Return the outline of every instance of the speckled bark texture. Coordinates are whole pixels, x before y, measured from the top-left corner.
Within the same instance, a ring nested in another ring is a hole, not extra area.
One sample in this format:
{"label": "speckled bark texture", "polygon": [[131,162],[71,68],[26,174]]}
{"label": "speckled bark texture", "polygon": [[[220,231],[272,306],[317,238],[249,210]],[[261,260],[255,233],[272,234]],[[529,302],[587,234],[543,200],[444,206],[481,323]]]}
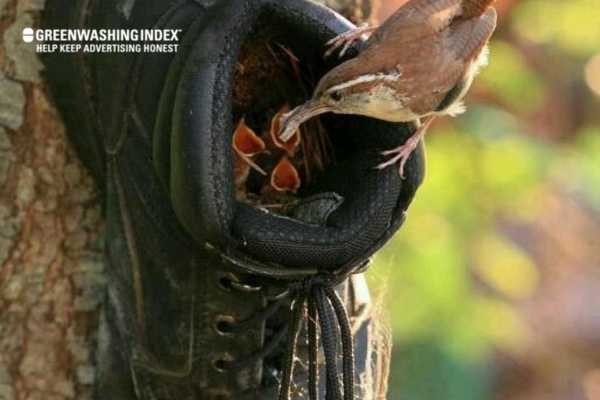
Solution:
{"label": "speckled bark texture", "polygon": [[43,3],[36,0],[0,0],[0,313],[0,400],[36,400],[89,399],[94,376],[93,352],[98,310],[103,296],[103,274],[101,229],[102,220],[93,185],[67,142],[64,129],[56,112],[45,93],[42,81],[42,65],[36,55],[34,46],[22,41],[22,28],[37,26]]}
{"label": "speckled bark texture", "polygon": [[[43,0],[0,0],[0,400],[41,400],[90,399],[94,376],[94,349],[99,310],[104,292],[102,245],[102,217],[93,183],[68,144],[63,125],[47,94],[43,81],[43,67],[35,52],[35,46],[22,41],[22,28],[39,26]],[[354,22],[367,18],[372,9],[370,0],[325,0],[321,1],[341,11]]]}

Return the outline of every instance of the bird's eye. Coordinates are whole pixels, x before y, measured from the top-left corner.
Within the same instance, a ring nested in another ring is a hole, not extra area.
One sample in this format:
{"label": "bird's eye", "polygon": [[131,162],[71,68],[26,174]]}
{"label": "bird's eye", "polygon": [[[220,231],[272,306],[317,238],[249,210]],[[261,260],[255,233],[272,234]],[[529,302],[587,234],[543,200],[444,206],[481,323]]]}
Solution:
{"label": "bird's eye", "polygon": [[335,91],[331,93],[330,92],[330,97],[332,100],[337,102],[341,100],[342,99],[342,95],[340,91]]}

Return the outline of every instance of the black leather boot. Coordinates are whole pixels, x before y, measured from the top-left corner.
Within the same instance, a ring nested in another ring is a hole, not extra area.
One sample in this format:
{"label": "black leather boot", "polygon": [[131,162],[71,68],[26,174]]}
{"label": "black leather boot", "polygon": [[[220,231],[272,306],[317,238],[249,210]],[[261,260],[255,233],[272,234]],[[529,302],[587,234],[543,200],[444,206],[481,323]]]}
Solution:
{"label": "black leather boot", "polygon": [[[108,284],[97,353],[96,399],[111,400],[150,399],[271,399],[288,397],[303,398],[325,392],[327,398],[381,398],[381,364],[388,362],[376,349],[367,288],[360,272],[369,265],[369,257],[387,241],[399,227],[424,173],[422,152],[417,150],[407,165],[403,181],[394,167],[381,171],[372,168],[381,161],[379,150],[393,147],[409,137],[413,126],[387,123],[359,117],[327,115],[322,120],[333,146],[335,162],[297,194],[301,200],[287,217],[236,200],[233,171],[232,133],[244,109],[234,103],[236,65],[245,47],[259,41],[290,50],[317,79],[341,60],[323,60],[324,42],[351,27],[342,17],[319,5],[304,0],[49,0],[44,18],[45,29],[180,29],[177,53],[50,53],[45,59],[48,82],[76,150],[93,175],[102,194],[107,229],[106,242]],[[285,91],[262,102],[298,104],[302,99],[286,96]],[[306,217],[314,208],[317,217]]]}

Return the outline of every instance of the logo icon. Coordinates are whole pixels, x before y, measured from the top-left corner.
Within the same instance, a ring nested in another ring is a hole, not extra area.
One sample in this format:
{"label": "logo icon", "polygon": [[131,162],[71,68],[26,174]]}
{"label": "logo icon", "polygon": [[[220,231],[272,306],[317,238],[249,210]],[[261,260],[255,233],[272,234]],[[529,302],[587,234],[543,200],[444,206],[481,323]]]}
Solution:
{"label": "logo icon", "polygon": [[26,28],[24,29],[23,30],[23,38],[24,42],[30,43],[31,42],[34,40],[34,32],[32,28]]}

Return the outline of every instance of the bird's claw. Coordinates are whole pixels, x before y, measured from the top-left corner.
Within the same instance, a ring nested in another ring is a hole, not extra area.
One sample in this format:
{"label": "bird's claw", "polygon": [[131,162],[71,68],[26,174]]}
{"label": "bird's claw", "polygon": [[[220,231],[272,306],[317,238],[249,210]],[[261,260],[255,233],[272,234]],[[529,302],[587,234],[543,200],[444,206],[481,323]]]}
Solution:
{"label": "bird's claw", "polygon": [[396,148],[381,152],[380,154],[383,156],[394,156],[386,161],[376,166],[376,169],[382,170],[398,162],[399,162],[398,172],[402,180],[405,178],[404,171],[404,167],[410,156],[418,144],[418,140],[410,140],[414,138],[410,137],[406,143]]}
{"label": "bird's claw", "polygon": [[345,32],[335,37],[330,40],[325,44],[328,48],[324,55],[325,59],[335,52],[338,48],[342,47],[341,51],[340,51],[338,56],[342,57],[354,42],[360,38],[363,34],[371,31],[375,29],[375,27],[370,27],[366,22],[353,29]]}
{"label": "bird's claw", "polygon": [[[404,171],[404,167],[411,153],[410,151],[405,154],[401,153],[396,154],[395,156],[384,162],[379,164],[375,168],[379,170],[382,170],[398,162],[399,162],[398,172],[402,180],[405,178]],[[388,155],[391,153],[386,152],[382,152],[381,155]]]}
{"label": "bird's claw", "polygon": [[376,168],[381,170],[399,161],[399,173],[401,178],[404,179],[404,167],[408,159],[412,153],[417,147],[435,117],[431,115],[405,142],[405,143],[395,148],[381,152],[380,154],[384,156],[393,156],[388,160],[376,166]]}

